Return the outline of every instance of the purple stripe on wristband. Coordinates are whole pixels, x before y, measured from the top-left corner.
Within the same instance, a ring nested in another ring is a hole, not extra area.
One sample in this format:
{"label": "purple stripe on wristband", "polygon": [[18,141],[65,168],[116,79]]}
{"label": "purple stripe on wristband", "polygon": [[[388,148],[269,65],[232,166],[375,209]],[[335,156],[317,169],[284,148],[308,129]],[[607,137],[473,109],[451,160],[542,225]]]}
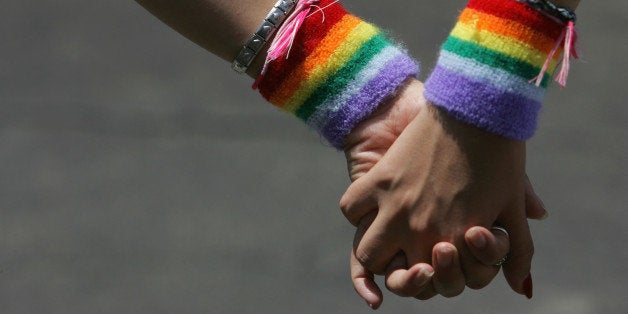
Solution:
{"label": "purple stripe on wristband", "polygon": [[425,98],[435,105],[444,109],[455,118],[464,122],[472,124],[484,130],[517,140],[526,140],[533,136],[536,127],[537,117],[541,107],[541,103],[514,93],[498,89],[489,84],[472,80],[465,76],[448,70],[441,66],[437,66],[426,83],[424,92]]}
{"label": "purple stripe on wristband", "polygon": [[329,142],[333,146],[338,149],[343,149],[345,139],[352,129],[373,112],[384,99],[394,94],[396,90],[407,78],[416,76],[419,71],[418,66],[413,59],[406,55],[401,55],[387,63],[380,72],[354,95],[337,111],[330,114],[328,122],[320,132]]}
{"label": "purple stripe on wristband", "polygon": [[347,83],[345,87],[335,95],[329,98],[322,104],[318,107],[315,113],[311,115],[307,122],[309,126],[317,130],[323,129],[328,122],[329,116],[336,112],[346,104],[346,102],[359,92],[368,82],[378,75],[382,70],[386,68],[387,63],[406,53],[397,47],[392,45],[383,49],[380,53],[373,57],[369,63]]}

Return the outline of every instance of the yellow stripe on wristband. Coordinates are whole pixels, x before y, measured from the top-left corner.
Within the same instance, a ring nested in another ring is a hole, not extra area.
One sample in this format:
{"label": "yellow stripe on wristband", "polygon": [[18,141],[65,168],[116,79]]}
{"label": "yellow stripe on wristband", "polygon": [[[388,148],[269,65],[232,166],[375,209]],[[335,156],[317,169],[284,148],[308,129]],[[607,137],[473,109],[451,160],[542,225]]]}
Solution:
{"label": "yellow stripe on wristband", "polygon": [[[327,60],[331,54],[335,51],[342,42],[338,41],[332,36],[327,35],[319,44],[317,48],[300,64],[289,73],[287,75],[281,86],[277,88],[269,98],[268,101],[283,109],[288,100],[292,97],[295,92],[300,86],[302,81],[306,80],[310,73],[323,62]],[[329,30],[328,34],[335,34],[342,37],[346,36],[358,25],[363,21],[352,15],[347,14],[336,24]]]}
{"label": "yellow stripe on wristband", "polygon": [[[451,33],[451,36],[462,40],[474,43],[486,48],[525,62],[536,67],[542,67],[545,62],[547,57],[547,53],[539,50],[528,44],[508,36],[499,35],[489,31],[476,29],[472,25],[461,23],[457,23]],[[553,69],[556,64],[556,58],[551,66]]]}
{"label": "yellow stripe on wristband", "polygon": [[555,39],[544,33],[535,30],[522,23],[512,20],[500,18],[493,15],[472,9],[468,8],[462,12],[458,22],[475,28],[479,31],[486,31],[494,33],[498,35],[506,36],[534,46],[537,50],[546,51],[550,51],[553,47],[555,43]]}
{"label": "yellow stripe on wristband", "polygon": [[[299,106],[304,103],[314,90],[324,82],[328,76],[339,70],[355,53],[368,40],[379,33],[378,29],[374,26],[366,22],[361,21],[351,29],[346,27],[352,24],[346,25],[336,25],[340,28],[338,32],[333,31],[337,28],[332,29],[321,43],[319,47],[303,65],[304,68],[295,70],[303,73],[302,79],[294,84],[299,87],[290,95],[286,95],[285,90],[278,91],[277,94],[284,92],[282,96],[290,96],[286,99],[278,99],[274,97],[270,100],[277,104],[285,110],[292,113],[296,112]],[[311,68],[310,72],[307,68]],[[282,84],[282,87],[287,85]]]}

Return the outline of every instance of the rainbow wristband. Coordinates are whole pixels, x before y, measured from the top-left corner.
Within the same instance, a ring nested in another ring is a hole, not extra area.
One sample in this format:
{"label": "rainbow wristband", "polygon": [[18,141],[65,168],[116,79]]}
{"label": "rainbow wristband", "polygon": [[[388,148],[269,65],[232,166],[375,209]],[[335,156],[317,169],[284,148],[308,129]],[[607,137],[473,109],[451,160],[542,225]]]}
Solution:
{"label": "rainbow wristband", "polygon": [[294,40],[288,58],[281,58],[269,63],[265,75],[258,80],[257,86],[264,98],[281,109],[293,114],[315,129],[332,145],[338,149],[342,149],[346,137],[354,127],[369,115],[408,78],[417,76],[419,71],[417,64],[403,49],[396,45],[378,28],[348,13],[337,1],[323,0],[317,5],[324,10],[317,10],[305,19]]}
{"label": "rainbow wristband", "polygon": [[555,54],[548,66],[539,87],[530,82],[541,73],[545,63],[564,31],[565,25],[528,5],[514,0],[470,0],[450,35],[442,47],[439,59],[436,67],[425,85],[425,98],[435,105],[442,108],[457,119],[474,125],[489,132],[517,140],[526,140],[533,136],[537,123],[537,119],[543,97],[552,73],[556,67],[560,53]]}

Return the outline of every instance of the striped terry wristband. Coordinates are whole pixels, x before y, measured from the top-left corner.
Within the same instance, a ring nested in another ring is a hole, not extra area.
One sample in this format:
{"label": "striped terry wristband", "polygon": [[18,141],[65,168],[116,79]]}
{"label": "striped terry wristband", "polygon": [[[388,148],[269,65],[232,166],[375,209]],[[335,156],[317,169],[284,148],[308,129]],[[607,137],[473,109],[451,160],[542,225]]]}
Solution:
{"label": "striped terry wristband", "polygon": [[293,114],[316,130],[332,145],[338,149],[342,149],[346,137],[354,127],[374,111],[383,100],[392,95],[407,78],[418,76],[418,64],[401,48],[388,39],[385,33],[376,27],[346,12],[338,1],[324,0],[316,4],[323,10],[316,10],[304,21],[295,38],[287,58],[277,59],[268,64],[265,74],[258,81],[257,86],[264,98],[281,109]]}
{"label": "striped terry wristband", "polygon": [[[513,0],[470,0],[450,35],[442,47],[436,67],[426,83],[424,97],[435,105],[442,108],[455,118],[495,134],[517,140],[527,140],[534,134],[543,96],[558,61],[559,52],[546,64],[546,60],[557,47],[555,43],[564,35],[565,24],[542,13],[524,3]],[[531,82],[544,70],[543,77],[538,87]]]}

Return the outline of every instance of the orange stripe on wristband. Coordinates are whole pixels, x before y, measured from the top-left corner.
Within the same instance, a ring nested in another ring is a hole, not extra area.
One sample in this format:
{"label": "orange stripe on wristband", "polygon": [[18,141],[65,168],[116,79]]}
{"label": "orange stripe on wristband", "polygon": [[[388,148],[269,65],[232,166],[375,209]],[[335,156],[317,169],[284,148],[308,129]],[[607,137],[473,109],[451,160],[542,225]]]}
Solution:
{"label": "orange stripe on wristband", "polygon": [[306,59],[319,45],[323,39],[325,34],[344,17],[349,14],[341,5],[333,0],[320,0],[319,6],[326,9],[311,14],[303,23],[296,36],[288,59],[284,58],[277,59],[270,63],[268,67],[268,73],[276,73],[276,75],[271,75],[264,78],[263,83],[259,86],[259,90],[265,99],[270,99],[275,90],[286,78],[290,71],[284,69],[294,69]]}
{"label": "orange stripe on wristband", "polygon": [[511,38],[525,43],[535,48],[540,51],[546,52],[551,50],[555,43],[555,38],[551,38],[545,33],[540,32],[516,21],[500,18],[496,16],[472,9],[467,8],[462,13],[458,22],[468,25],[479,31],[486,31]]}
{"label": "orange stripe on wristband", "polygon": [[513,20],[532,28],[539,32],[541,32],[552,38],[558,38],[564,26],[548,18],[542,13],[527,5],[514,0],[468,0],[467,8],[486,13],[502,19]]}
{"label": "orange stripe on wristband", "polygon": [[326,37],[321,41],[319,45],[306,59],[306,60],[297,67],[288,75],[286,80],[275,91],[268,101],[275,104],[279,107],[283,108],[287,102],[299,88],[302,82],[306,80],[314,69],[327,61],[343,42],[343,39],[349,35],[353,29],[359,25],[362,21],[358,18],[352,15],[347,14],[328,32]]}

